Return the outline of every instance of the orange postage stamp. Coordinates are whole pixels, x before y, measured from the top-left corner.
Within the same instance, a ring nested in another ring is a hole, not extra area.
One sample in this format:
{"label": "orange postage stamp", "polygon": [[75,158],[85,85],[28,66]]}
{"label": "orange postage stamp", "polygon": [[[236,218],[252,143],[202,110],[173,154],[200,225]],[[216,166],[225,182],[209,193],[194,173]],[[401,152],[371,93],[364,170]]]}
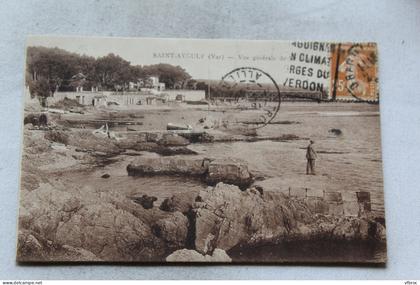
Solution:
{"label": "orange postage stamp", "polygon": [[375,102],[379,100],[378,78],[377,57],[377,47],[376,43],[339,43],[331,45],[331,95],[332,100],[353,100]]}

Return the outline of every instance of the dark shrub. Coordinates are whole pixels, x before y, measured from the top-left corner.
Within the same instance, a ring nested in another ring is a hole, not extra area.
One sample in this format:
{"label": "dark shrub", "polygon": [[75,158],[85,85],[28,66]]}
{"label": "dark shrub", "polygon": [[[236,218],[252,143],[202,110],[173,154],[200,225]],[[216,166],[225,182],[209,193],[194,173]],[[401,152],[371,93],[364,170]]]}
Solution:
{"label": "dark shrub", "polygon": [[45,139],[55,142],[60,143],[67,145],[69,141],[69,137],[68,134],[65,133],[60,131],[50,131],[45,134]]}

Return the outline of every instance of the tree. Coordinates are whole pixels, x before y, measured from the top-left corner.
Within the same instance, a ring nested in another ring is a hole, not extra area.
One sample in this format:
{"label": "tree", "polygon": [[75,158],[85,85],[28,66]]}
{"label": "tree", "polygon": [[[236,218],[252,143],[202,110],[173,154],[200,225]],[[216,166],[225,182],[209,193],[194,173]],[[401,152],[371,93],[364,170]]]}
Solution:
{"label": "tree", "polygon": [[193,89],[193,90],[197,89],[197,81],[193,79],[189,79],[186,84],[186,88],[189,89]]}
{"label": "tree", "polygon": [[[130,82],[146,81],[147,77],[154,76],[159,77],[160,82],[164,82],[167,88],[171,89],[176,88],[195,88],[195,80],[190,80],[191,76],[181,67],[168,64],[158,64],[143,67],[139,65],[134,66],[119,56],[111,53],[105,56],[97,58],[92,57],[69,52],[58,48],[34,47],[28,47],[27,54],[26,84],[33,90],[42,97],[52,96],[57,91],[74,90],[75,85],[82,85],[87,88],[100,85],[105,90],[127,90]],[[79,75],[84,79],[76,82],[74,76]],[[35,82],[42,80],[42,82],[37,83]]]}
{"label": "tree", "polygon": [[159,77],[159,81],[165,83],[166,88],[171,89],[178,87],[182,88],[187,80],[191,78],[191,77],[182,67],[178,66],[172,66],[174,65],[160,63],[155,65],[145,66],[144,71],[147,76],[154,76]]}
{"label": "tree", "polygon": [[137,81],[148,78],[147,77],[147,75],[144,69],[141,65],[134,65],[136,66],[131,66],[131,73],[134,80],[135,81]]}
{"label": "tree", "polygon": [[36,97],[37,97],[43,107],[45,107],[46,103],[46,98],[50,96],[52,96],[52,92],[51,92],[49,83],[45,78],[41,78],[41,79],[35,81],[31,81],[29,84],[29,88],[31,96]]}
{"label": "tree", "polygon": [[27,53],[27,70],[28,72],[27,81],[37,81],[42,79],[46,81],[41,84],[47,83],[50,91],[49,96],[53,95],[54,92],[58,91],[61,86],[77,72],[77,63],[78,55],[76,54],[70,53],[64,50],[56,48],[34,47],[29,47]]}
{"label": "tree", "polygon": [[203,81],[199,81],[198,83],[197,81],[196,88],[198,90],[203,90],[207,91],[208,89],[208,85],[207,83]]}
{"label": "tree", "polygon": [[208,99],[209,99],[209,84],[203,81],[198,81],[196,84],[196,89],[199,90],[204,90],[205,92],[205,98]]}
{"label": "tree", "polygon": [[99,85],[100,83],[96,75],[96,58],[84,55],[80,56],[77,60],[77,67],[78,73],[81,73],[86,76],[86,82],[83,87],[89,88]]}
{"label": "tree", "polygon": [[128,87],[128,83],[134,80],[133,75],[133,70],[129,62],[125,60],[119,56],[112,53],[106,56],[98,58],[96,61],[95,70],[95,74],[96,80],[101,83],[101,85],[107,89],[124,90]]}

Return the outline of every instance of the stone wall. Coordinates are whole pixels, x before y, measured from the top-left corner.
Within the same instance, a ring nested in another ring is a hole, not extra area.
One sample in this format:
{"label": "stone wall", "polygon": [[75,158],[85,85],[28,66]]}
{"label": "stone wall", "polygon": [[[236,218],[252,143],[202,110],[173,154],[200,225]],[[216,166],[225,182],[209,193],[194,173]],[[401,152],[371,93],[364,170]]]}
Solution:
{"label": "stone wall", "polygon": [[174,90],[166,90],[162,93],[168,94],[169,95],[169,99],[170,101],[174,101],[175,100],[177,95],[182,95],[184,96],[184,100],[189,101],[197,101],[204,100],[205,98],[205,91],[203,90],[188,90],[180,89],[176,89]]}
{"label": "stone wall", "polygon": [[95,105],[105,105],[107,101],[111,101],[119,103],[121,105],[136,105],[140,101],[142,105],[156,104],[156,100],[147,100],[147,98],[161,96],[168,99],[170,101],[175,101],[177,95],[183,95],[185,101],[199,101],[205,99],[205,92],[202,90],[185,90],[182,89],[178,90],[165,90],[164,92],[156,94],[150,94],[146,92],[127,92],[123,94],[109,91],[101,91],[93,92],[89,91],[77,92],[56,92],[53,97],[49,97],[47,101],[50,106],[65,98],[77,100],[81,105],[92,105],[93,100],[95,100]]}

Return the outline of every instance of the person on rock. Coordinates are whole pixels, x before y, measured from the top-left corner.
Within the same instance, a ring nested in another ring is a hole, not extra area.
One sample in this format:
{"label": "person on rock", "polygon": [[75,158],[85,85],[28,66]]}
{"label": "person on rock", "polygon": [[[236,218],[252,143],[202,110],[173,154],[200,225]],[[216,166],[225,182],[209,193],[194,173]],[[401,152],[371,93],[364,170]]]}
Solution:
{"label": "person on rock", "polygon": [[306,155],[307,162],[306,173],[308,175],[315,175],[315,161],[318,157],[316,152],[313,147],[314,141],[312,140],[310,140],[310,142],[307,148]]}

